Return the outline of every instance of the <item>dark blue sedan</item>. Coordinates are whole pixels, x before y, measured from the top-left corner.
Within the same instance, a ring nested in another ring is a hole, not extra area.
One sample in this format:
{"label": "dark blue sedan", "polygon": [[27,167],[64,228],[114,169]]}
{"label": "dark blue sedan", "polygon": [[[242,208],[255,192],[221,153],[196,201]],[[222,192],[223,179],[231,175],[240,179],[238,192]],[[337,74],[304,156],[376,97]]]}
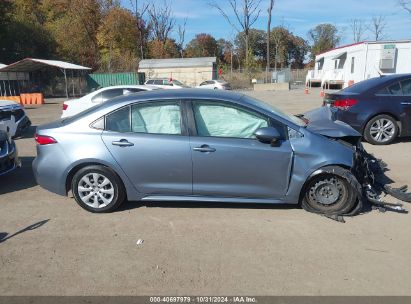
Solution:
{"label": "dark blue sedan", "polygon": [[362,134],[366,141],[375,145],[383,145],[390,144],[396,137],[411,136],[411,74],[401,74],[399,75],[392,75],[369,79],[337,92],[325,95],[323,105],[331,107],[336,120],[342,121],[348,124]]}

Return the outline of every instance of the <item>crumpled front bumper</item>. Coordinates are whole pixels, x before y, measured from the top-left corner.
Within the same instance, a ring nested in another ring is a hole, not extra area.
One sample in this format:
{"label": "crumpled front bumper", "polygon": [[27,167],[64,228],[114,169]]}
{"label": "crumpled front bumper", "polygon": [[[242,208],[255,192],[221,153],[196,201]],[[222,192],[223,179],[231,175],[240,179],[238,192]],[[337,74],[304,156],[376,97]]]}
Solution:
{"label": "crumpled front bumper", "polygon": [[370,154],[365,151],[361,144],[356,147],[354,165],[351,171],[361,185],[364,199],[368,201],[373,209],[377,209],[383,212],[388,211],[386,210],[407,213],[407,210],[403,209],[403,204],[399,203],[390,203],[383,200],[381,195],[389,195],[403,202],[411,202],[411,193],[407,192],[408,186],[405,185],[396,189],[392,187],[387,183],[391,180],[384,174],[389,170],[386,163]]}

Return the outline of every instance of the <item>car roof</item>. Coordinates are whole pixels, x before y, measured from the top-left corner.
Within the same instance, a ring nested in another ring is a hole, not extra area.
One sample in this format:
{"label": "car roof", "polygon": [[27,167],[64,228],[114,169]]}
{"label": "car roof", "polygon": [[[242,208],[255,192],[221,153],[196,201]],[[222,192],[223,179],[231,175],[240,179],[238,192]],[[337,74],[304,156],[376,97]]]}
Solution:
{"label": "car roof", "polygon": [[396,81],[400,81],[404,79],[408,79],[411,78],[411,74],[392,74],[390,75],[382,75],[379,77],[370,78],[359,82],[355,84],[352,86],[346,88],[341,91],[343,93],[360,93],[371,92],[379,88],[384,87],[384,85],[388,84],[391,82]]}
{"label": "car roof", "polygon": [[231,92],[220,90],[204,90],[192,88],[187,89],[171,90],[160,90],[141,92],[137,94],[132,94],[115,98],[110,100],[105,103],[108,107],[120,103],[132,101],[144,100],[161,99],[213,99],[230,100],[241,101],[244,94],[239,93],[235,92]]}
{"label": "car roof", "polygon": [[109,86],[98,89],[104,91],[102,90],[115,89],[125,89],[129,88],[142,89],[149,89],[158,90],[158,87],[149,85],[117,85],[115,86]]}

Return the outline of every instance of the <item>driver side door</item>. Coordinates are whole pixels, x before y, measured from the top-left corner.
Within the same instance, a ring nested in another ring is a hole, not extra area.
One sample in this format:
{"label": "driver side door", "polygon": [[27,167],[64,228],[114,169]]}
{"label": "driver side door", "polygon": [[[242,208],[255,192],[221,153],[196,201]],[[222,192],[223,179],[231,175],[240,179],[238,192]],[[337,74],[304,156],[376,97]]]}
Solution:
{"label": "driver side door", "polygon": [[[254,111],[225,101],[207,100],[195,100],[190,103],[189,117],[191,132],[190,143],[193,165],[193,195],[242,198],[264,198],[279,199],[284,197],[288,188],[292,158],[292,149],[286,134],[286,126],[276,122],[270,118]],[[257,129],[273,125],[283,137],[276,146],[260,142],[255,138],[254,134]]]}

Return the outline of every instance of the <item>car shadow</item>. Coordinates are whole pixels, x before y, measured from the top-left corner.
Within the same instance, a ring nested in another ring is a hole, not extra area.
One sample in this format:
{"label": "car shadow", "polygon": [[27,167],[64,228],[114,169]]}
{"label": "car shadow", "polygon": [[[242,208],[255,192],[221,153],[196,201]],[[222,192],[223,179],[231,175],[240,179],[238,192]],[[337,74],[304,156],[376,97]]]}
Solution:
{"label": "car shadow", "polygon": [[166,202],[144,201],[126,201],[114,212],[120,212],[134,209],[143,207],[152,208],[187,208],[191,209],[195,208],[204,209],[211,209],[209,208],[218,209],[275,209],[279,210],[284,209],[300,209],[300,206],[297,204],[272,204],[250,203],[235,203],[213,202],[200,202],[172,201]]}
{"label": "car shadow", "polygon": [[32,170],[32,163],[35,157],[20,157],[21,163],[22,163],[22,167],[15,170],[5,175],[0,176],[0,195],[3,194],[10,193],[26,189],[31,188],[37,185]]}
{"label": "car shadow", "polygon": [[26,227],[10,235],[6,232],[0,232],[0,243],[2,243],[9,239],[18,235],[25,232],[37,229],[44,225],[45,224],[50,220],[48,219],[33,224]]}

